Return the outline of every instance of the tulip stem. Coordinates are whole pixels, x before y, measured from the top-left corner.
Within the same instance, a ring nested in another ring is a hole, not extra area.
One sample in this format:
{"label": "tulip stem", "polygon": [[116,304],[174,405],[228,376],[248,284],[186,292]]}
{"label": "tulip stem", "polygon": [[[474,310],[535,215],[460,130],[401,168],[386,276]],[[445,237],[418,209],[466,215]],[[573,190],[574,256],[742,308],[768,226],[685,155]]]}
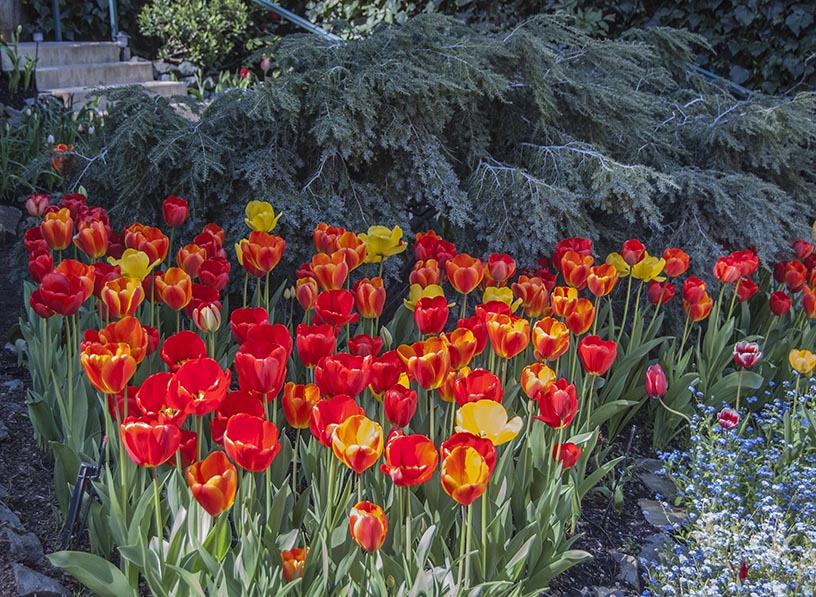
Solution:
{"label": "tulip stem", "polygon": [[363,479],[364,471],[363,471],[358,474],[358,502],[362,502],[363,500]]}
{"label": "tulip stem", "polygon": [[435,422],[433,392],[432,390],[426,390],[425,392],[428,399],[429,417],[429,436],[431,441],[435,446]]}
{"label": "tulip stem", "polygon": [[247,308],[247,298],[248,282],[248,278],[249,276],[247,271],[245,270],[244,274],[243,293],[243,308]]}
{"label": "tulip stem", "polygon": [[616,343],[620,344],[627,319],[631,294],[632,279],[631,270],[630,266],[630,271],[628,277],[627,289],[626,294],[626,298],[622,320],[620,326],[618,338]]}
{"label": "tulip stem", "polygon": [[596,335],[597,324],[598,320],[599,309],[599,305],[601,297],[596,295],[594,302],[595,315],[593,319],[592,331],[592,335]]}
{"label": "tulip stem", "polygon": [[73,446],[72,438],[73,432],[73,366],[74,348],[71,330],[72,326],[71,323],[74,317],[74,315],[64,317],[66,332],[67,373],[68,385],[68,407],[66,412],[67,420],[63,421],[63,425],[69,445]]}
{"label": "tulip stem", "polygon": [[472,505],[468,505],[467,508],[466,539],[466,548],[465,571],[465,577],[464,581],[466,589],[470,583],[471,557],[471,551],[472,541],[471,537],[472,523],[472,518],[473,510]]}
{"label": "tulip stem", "polygon": [[200,462],[202,454],[203,430],[203,416],[199,416],[197,423],[197,443],[196,460]]}
{"label": "tulip stem", "polygon": [[159,553],[159,559],[163,560],[163,530],[160,501],[160,491],[158,481],[158,474],[155,466],[151,468],[153,479],[155,517],[158,541]]}
{"label": "tulip stem", "polygon": [[736,395],[735,410],[739,411],[740,401],[741,386],[743,378],[744,370],[742,366],[739,371],[738,379],[738,383]]}
{"label": "tulip stem", "polygon": [[683,418],[690,426],[692,422],[690,418],[686,415],[680,412],[673,409],[666,405],[662,398],[658,398],[661,405],[668,411],[673,414],[682,418]]}
{"label": "tulip stem", "polygon": [[175,311],[176,319],[176,326],[175,326],[177,335],[180,331],[180,310]]}
{"label": "tulip stem", "polygon": [[270,272],[267,272],[265,278],[264,292],[264,296],[265,306],[268,313],[269,311],[269,282]]}
{"label": "tulip stem", "polygon": [[[629,342],[627,350],[627,354],[631,352],[633,343],[635,339],[634,333],[635,323],[638,320],[641,295],[644,284],[642,279],[639,284],[636,296],[633,315],[632,330],[630,334]],[[642,330],[642,326],[640,329]]]}
{"label": "tulip stem", "polygon": [[405,527],[406,533],[406,538],[405,542],[406,546],[406,558],[411,554],[412,546],[411,511],[411,498],[410,487],[406,486],[405,490],[406,518],[406,523]]}
{"label": "tulip stem", "polygon": [[506,386],[507,371],[509,359],[506,358],[502,360],[501,373],[501,385],[502,391],[503,393]]}
{"label": "tulip stem", "polygon": [[486,568],[487,564],[487,525],[488,503],[487,499],[489,488],[489,479],[485,491],[481,498],[481,544],[480,549],[481,553],[482,575],[483,580],[487,581],[487,572]]}
{"label": "tulip stem", "polygon": [[690,324],[690,317],[687,311],[687,316],[685,321],[683,334],[681,342],[678,353],[678,359],[682,357],[684,348],[690,332],[691,327]]}
{"label": "tulip stem", "polygon": [[460,309],[460,315],[459,319],[465,319],[466,315],[467,305],[467,295],[463,293],[462,297],[462,301]]}
{"label": "tulip stem", "polygon": [[260,307],[261,301],[261,280],[260,276],[256,278],[255,301],[255,305],[256,307]]}
{"label": "tulip stem", "polygon": [[171,227],[171,234],[169,240],[168,250],[167,255],[169,259],[172,259],[172,255],[173,255],[172,251],[175,231],[175,227]]}
{"label": "tulip stem", "polygon": [[457,592],[461,587],[463,578],[464,562],[464,557],[466,546],[466,507],[462,504],[462,524],[463,526],[460,538],[459,563],[459,568],[457,578]]}
{"label": "tulip stem", "polygon": [[301,429],[297,429],[295,443],[293,451],[293,465],[292,482],[292,486],[293,496],[297,499],[297,475],[298,455],[300,443],[300,439]]}
{"label": "tulip stem", "polygon": [[728,320],[732,316],[738,294],[739,287],[740,285],[741,279],[738,279],[735,285],[734,291],[732,297],[729,307],[727,318]]}

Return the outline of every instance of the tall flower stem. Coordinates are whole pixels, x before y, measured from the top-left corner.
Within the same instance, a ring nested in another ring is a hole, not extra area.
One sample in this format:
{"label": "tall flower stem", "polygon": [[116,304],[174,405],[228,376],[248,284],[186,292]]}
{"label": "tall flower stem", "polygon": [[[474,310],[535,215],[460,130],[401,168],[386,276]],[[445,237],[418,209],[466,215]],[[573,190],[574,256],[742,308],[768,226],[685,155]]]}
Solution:
{"label": "tall flower stem", "polygon": [[485,492],[481,497],[481,540],[480,551],[483,579],[487,580],[487,572],[486,568],[487,562],[487,527],[488,503],[487,499],[489,488],[489,481],[488,483]]}
{"label": "tall flower stem", "polygon": [[411,507],[411,498],[410,487],[405,486],[406,515],[405,522],[405,552],[407,558],[412,552],[412,548]]}
{"label": "tall flower stem", "polygon": [[620,344],[625,326],[627,320],[630,300],[631,296],[632,279],[631,272],[631,266],[630,268],[630,272],[628,276],[628,281],[627,285],[626,298],[622,320],[620,326],[617,343]]}
{"label": "tall flower stem", "polygon": [[363,479],[364,471],[358,474],[358,482],[357,486],[358,490],[358,502],[362,502],[363,500]]}
{"label": "tall flower stem", "polygon": [[74,317],[74,315],[64,317],[65,324],[66,338],[67,372],[68,390],[68,405],[66,413],[67,417],[63,424],[65,430],[68,443],[72,445],[73,425],[73,372],[74,348],[71,323]]}
{"label": "tall flower stem", "polygon": [[692,422],[690,418],[685,414],[673,409],[666,405],[662,398],[659,399],[660,404],[669,412],[684,419],[687,423],[691,424]]}
{"label": "tall flower stem", "polygon": [[431,441],[435,446],[435,413],[434,415],[435,408],[434,399],[432,390],[425,390],[425,393],[428,400],[429,416],[429,437]]}
{"label": "tall flower stem", "polygon": [[248,281],[249,273],[245,270],[244,272],[243,295],[243,305],[242,303],[243,308],[247,308],[247,299]]}
{"label": "tall flower stem", "polygon": [[298,456],[299,449],[300,443],[300,439],[301,429],[297,429],[295,443],[293,451],[293,464],[292,483],[292,487],[293,495],[296,496],[297,494],[297,478]]}
{"label": "tall flower stem", "polygon": [[466,535],[467,531],[466,524],[466,515],[467,509],[463,504],[462,509],[462,524],[463,526],[460,538],[459,563],[459,567],[457,577],[457,589],[461,588],[463,579],[463,575],[465,564],[464,558],[466,546]]}
{"label": "tall flower stem", "polygon": [[158,480],[158,473],[155,467],[151,467],[151,471],[153,479],[154,507],[155,519],[159,550],[159,559],[163,560],[163,528],[160,501],[160,492]]}
{"label": "tall flower stem", "polygon": [[[634,339],[634,330],[635,322],[637,321],[640,314],[640,303],[642,291],[644,284],[645,283],[641,280],[639,284],[636,296],[633,315],[632,328],[633,332],[630,336],[629,341],[627,352],[631,352]],[[631,276],[630,279],[631,282]]]}
{"label": "tall flower stem", "polygon": [[738,379],[738,383],[736,395],[735,410],[739,411],[742,380],[743,380],[744,368],[741,367],[739,373]]}
{"label": "tall flower stem", "polygon": [[464,581],[466,589],[470,583],[471,557],[471,549],[472,541],[471,537],[472,525],[472,517],[473,511],[472,504],[467,506],[466,540],[466,551],[467,553],[465,563],[465,577]]}

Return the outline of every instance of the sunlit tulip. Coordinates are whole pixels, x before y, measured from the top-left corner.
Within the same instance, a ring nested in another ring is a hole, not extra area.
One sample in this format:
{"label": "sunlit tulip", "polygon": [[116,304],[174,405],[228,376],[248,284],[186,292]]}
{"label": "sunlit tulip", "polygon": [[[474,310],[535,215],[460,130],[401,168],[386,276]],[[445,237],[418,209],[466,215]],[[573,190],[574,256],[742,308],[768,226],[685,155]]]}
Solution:
{"label": "sunlit tulip", "polygon": [[450,369],[450,355],[445,341],[438,337],[433,337],[423,342],[417,342],[412,345],[402,345],[397,348],[397,352],[411,375],[416,379],[420,386],[427,390],[439,388]]}
{"label": "sunlit tulip", "polygon": [[222,370],[218,362],[210,358],[202,358],[187,361],[176,372],[168,387],[167,402],[170,407],[184,411],[188,414],[200,416],[214,411],[224,399],[229,388],[231,376],[231,370]]}
{"label": "sunlit tulip", "polygon": [[369,553],[377,552],[382,546],[386,538],[388,526],[387,518],[383,509],[379,506],[367,501],[360,501],[352,507],[349,517],[349,527],[350,533],[355,542],[364,550]]}
{"label": "sunlit tulip", "polygon": [[383,406],[386,417],[390,424],[396,427],[404,427],[408,425],[416,412],[418,404],[417,392],[396,382],[393,386],[385,391],[383,397]]}
{"label": "sunlit tulip", "polygon": [[323,290],[337,290],[342,289],[349,274],[349,268],[345,260],[343,253],[339,251],[331,254],[317,253],[312,256],[310,267],[313,275],[320,285]]}
{"label": "sunlit tulip", "polygon": [[314,384],[308,384],[302,385],[291,382],[287,382],[284,387],[283,394],[281,400],[283,410],[287,421],[290,426],[297,429],[305,429],[309,427],[312,408],[321,398],[319,388]]}
{"label": "sunlit tulip", "polygon": [[[476,342],[475,355],[481,354],[486,347],[488,338],[487,327],[484,317],[477,314],[470,317],[458,320],[457,324],[457,328],[463,328],[472,332]],[[452,364],[454,361],[454,357],[452,357]],[[443,337],[448,337],[448,334]],[[478,314],[478,305],[477,312]]]}
{"label": "sunlit tulip", "polygon": [[73,238],[74,245],[92,260],[98,259],[106,254],[109,243],[107,229],[103,222],[95,220],[88,222],[81,222],[76,233]]}
{"label": "sunlit tulip", "polygon": [[548,391],[549,387],[555,383],[556,379],[555,371],[543,363],[535,363],[525,367],[522,371],[520,385],[525,394],[531,399],[536,399],[540,393]]}
{"label": "sunlit tulip", "polygon": [[478,287],[484,275],[484,266],[480,259],[461,253],[452,258],[447,261],[445,266],[449,282],[454,289],[461,294],[468,294]]}
{"label": "sunlit tulip", "polygon": [[496,466],[497,456],[496,447],[490,439],[481,437],[465,431],[455,433],[442,443],[440,449],[440,457],[443,459],[448,457],[455,448],[464,446],[472,448],[479,452],[484,459],[491,476]]}
{"label": "sunlit tulip", "polygon": [[282,213],[275,214],[274,210],[271,204],[265,201],[252,200],[247,203],[245,210],[246,217],[244,222],[251,230],[268,233],[275,229]]}
{"label": "sunlit tulip", "polygon": [[405,367],[396,350],[392,350],[382,354],[378,357],[375,357],[370,366],[370,370],[369,387],[374,395],[379,399],[383,393],[397,383],[405,371]]}
{"label": "sunlit tulip", "polygon": [[249,331],[247,340],[240,347],[235,356],[235,366],[241,390],[253,391],[266,395],[269,401],[281,391],[285,380],[287,369],[287,364],[292,348],[292,340],[287,328],[280,323],[268,326],[257,326]]}
{"label": "sunlit tulip", "polygon": [[69,210],[65,208],[45,214],[44,220],[40,226],[42,237],[46,242],[51,250],[58,251],[66,249],[71,243],[73,232],[74,223]]}
{"label": "sunlit tulip", "polygon": [[521,353],[528,345],[530,341],[530,325],[527,319],[511,315],[494,315],[486,320],[488,335],[493,350],[499,357],[509,359]]}
{"label": "sunlit tulip", "polygon": [[492,286],[486,288],[483,294],[482,303],[486,305],[498,302],[503,304],[509,307],[511,313],[517,309],[522,304],[522,300],[515,297],[511,288],[507,287],[498,288]]}
{"label": "sunlit tulip", "polygon": [[292,548],[294,549],[281,551],[282,569],[282,573],[283,577],[286,582],[292,582],[295,577],[302,577],[306,558],[309,552],[309,548]]}
{"label": "sunlit tulip", "polygon": [[212,516],[216,516],[230,508],[234,501],[237,488],[237,470],[229,461],[225,453],[219,451],[212,453],[203,460],[194,464],[187,470],[186,475],[187,482],[196,501]]}
{"label": "sunlit tulip", "polygon": [[185,429],[181,429],[181,438],[176,457],[169,460],[168,464],[179,466],[183,469],[189,467],[192,463],[196,461],[197,455],[198,437],[196,432]]}
{"label": "sunlit tulip", "polygon": [[434,259],[429,259],[416,262],[409,276],[409,282],[412,286],[415,284],[423,288],[429,285],[438,285],[441,278],[441,271],[438,262]]}
{"label": "sunlit tulip", "polygon": [[514,295],[521,300],[521,306],[525,315],[532,318],[539,318],[548,315],[551,311],[551,307],[547,288],[542,279],[538,277],[529,277],[521,274],[516,282],[511,285]]}
{"label": "sunlit tulip", "polygon": [[385,463],[380,466],[380,470],[391,478],[395,486],[412,486],[426,482],[431,479],[438,465],[439,455],[432,441],[427,437],[421,434],[405,435],[400,432],[391,432],[385,446],[384,457]]}
{"label": "sunlit tulip", "polygon": [[590,292],[596,297],[605,296],[611,293],[619,279],[619,275],[614,266],[607,263],[590,267],[586,282],[587,286]]}
{"label": "sunlit tulip", "polygon": [[144,300],[144,292],[140,280],[136,278],[128,278],[122,277],[106,283],[102,289],[100,296],[101,303],[104,307],[107,318],[116,318],[133,315],[138,307]]}
{"label": "sunlit tulip", "polygon": [[441,481],[444,491],[453,499],[463,505],[468,506],[486,491],[491,474],[483,456],[474,448],[467,446],[457,446],[442,460],[441,471]]}
{"label": "sunlit tulip", "polygon": [[[152,420],[181,427],[188,415],[183,409],[170,407],[167,403],[168,389],[174,374],[167,372],[159,372],[151,375],[145,380],[135,394],[136,402],[140,411]],[[130,416],[137,413],[129,412]]]}
{"label": "sunlit tulip", "polygon": [[243,240],[239,243],[242,265],[249,274],[256,277],[264,276],[277,266],[282,256],[286,244],[283,238],[261,231],[252,231],[248,240]]}
{"label": "sunlit tulip", "polygon": [[131,354],[129,345],[123,343],[111,344],[90,343],[83,346],[80,356],[80,362],[91,384],[99,391],[105,394],[115,394],[123,391],[129,381],[133,376],[137,367],[136,361]]}
{"label": "sunlit tulip", "polygon": [[615,360],[617,353],[617,346],[616,342],[611,340],[607,341],[602,340],[599,336],[586,336],[579,342],[578,349],[578,353],[585,372],[592,375],[604,375],[609,369]]}
{"label": "sunlit tulip", "polygon": [[582,449],[574,443],[568,442],[569,443],[557,444],[553,447],[552,455],[554,459],[561,463],[562,470],[568,470],[576,464],[582,453]]}
{"label": "sunlit tulip", "polygon": [[170,195],[164,200],[162,212],[165,224],[171,227],[179,227],[185,222],[188,216],[188,202],[182,198]]}
{"label": "sunlit tulip", "polygon": [[[149,340],[147,330],[140,324],[139,320],[133,317],[125,317],[120,320],[112,323],[97,332],[95,340],[103,344],[112,344],[123,343],[127,344],[130,348],[131,355],[137,363],[141,363],[147,353]],[[90,329],[85,333],[85,339],[89,339],[89,335]]]}
{"label": "sunlit tulip", "polygon": [[223,443],[227,454],[233,462],[243,469],[254,472],[261,472],[267,469],[281,449],[278,439],[278,429],[273,423],[249,414],[239,413],[229,418],[223,437]]}
{"label": "sunlit tulip", "polygon": [[473,370],[462,376],[457,377],[454,383],[453,391],[455,400],[458,405],[462,406],[467,403],[483,400],[490,400],[501,403],[503,395],[503,390],[500,379],[493,373],[485,369],[473,369]]}
{"label": "sunlit tulip", "polygon": [[575,386],[561,377],[545,391],[538,395],[539,415],[533,418],[540,420],[553,429],[563,429],[571,423],[578,411],[578,402]]}
{"label": "sunlit tulip", "polygon": [[374,359],[372,356],[361,357],[345,353],[338,353],[321,359],[315,368],[314,375],[315,382],[320,389],[322,394],[327,396],[346,395],[356,397],[368,386],[370,377],[370,366]]}
{"label": "sunlit tulip", "polygon": [[558,286],[550,294],[550,301],[553,314],[564,318],[578,299],[578,293],[576,288]]}
{"label": "sunlit tulip", "polygon": [[331,446],[335,457],[352,470],[359,474],[373,466],[382,454],[384,443],[383,431],[381,426],[363,415],[353,415],[338,425],[334,430],[331,437]]}
{"label": "sunlit tulip", "polygon": [[136,278],[140,280],[144,279],[158,262],[151,262],[149,256],[144,252],[136,249],[128,248],[122,254],[121,259],[116,259],[108,257],[108,264],[119,266],[122,276],[129,278]]}
{"label": "sunlit tulip", "polygon": [[457,370],[462,368],[468,365],[475,354],[477,347],[477,342],[475,336],[471,330],[462,327],[458,327],[453,331],[442,336],[447,343],[450,359],[452,369]]}
{"label": "sunlit tulip", "polygon": [[565,281],[569,286],[580,290],[587,286],[587,280],[590,270],[594,263],[594,257],[591,255],[582,255],[572,250],[568,250],[562,255],[561,264],[562,272]]}
{"label": "sunlit tulip", "polygon": [[456,412],[456,431],[465,431],[481,437],[490,439],[496,446],[501,445],[515,438],[521,430],[523,422],[519,416],[509,420],[504,406],[496,401],[483,399],[476,402],[471,402],[464,405]]}
{"label": "sunlit tulip", "polygon": [[203,358],[207,356],[206,347],[204,341],[194,332],[185,330],[170,336],[164,343],[160,352],[161,358],[169,367],[172,372],[176,372],[184,364],[190,360]]}
{"label": "sunlit tulip", "polygon": [[331,441],[332,435],[337,426],[353,415],[365,415],[362,408],[348,395],[338,395],[325,400],[320,400],[314,405],[311,414],[309,427],[312,434],[320,443],[327,447],[331,447]]}
{"label": "sunlit tulip", "polygon": [[241,413],[249,414],[261,418],[265,418],[265,410],[264,405],[261,401],[261,396],[253,393],[241,391],[233,391],[228,393],[224,399],[213,413],[210,423],[211,436],[214,442],[219,444],[223,444],[223,436],[229,419],[234,415]]}
{"label": "sunlit tulip", "polygon": [[537,360],[541,360],[554,361],[564,354],[568,350],[570,342],[570,334],[569,330],[565,324],[551,317],[547,317],[535,323],[532,329],[532,340],[534,351],[534,355]]}
{"label": "sunlit tulip", "polygon": [[181,441],[181,431],[177,426],[170,424],[164,424],[146,419],[137,419],[129,416],[119,427],[120,437],[127,453],[131,460],[139,466],[150,467],[158,466],[166,462],[175,455]]}
{"label": "sunlit tulip", "polygon": [[351,323],[356,323],[359,317],[357,313],[353,313],[355,303],[353,294],[346,290],[334,290],[321,292],[317,297],[315,305],[316,316],[315,323],[323,323],[330,324],[336,328]]}
{"label": "sunlit tulip", "polygon": [[575,335],[580,335],[586,333],[591,327],[594,320],[596,311],[592,301],[584,298],[580,298],[573,302],[566,315],[565,322],[570,331]]}
{"label": "sunlit tulip", "polygon": [[366,249],[365,263],[379,263],[385,260],[387,257],[401,253],[407,248],[407,244],[402,240],[402,231],[400,227],[396,226],[392,229],[382,226],[371,226],[366,233],[361,233],[357,235],[365,243]]}
{"label": "sunlit tulip", "polygon": [[181,268],[171,267],[163,275],[155,280],[156,288],[164,303],[168,305],[173,311],[179,311],[188,305],[192,298],[192,281],[189,275]]}

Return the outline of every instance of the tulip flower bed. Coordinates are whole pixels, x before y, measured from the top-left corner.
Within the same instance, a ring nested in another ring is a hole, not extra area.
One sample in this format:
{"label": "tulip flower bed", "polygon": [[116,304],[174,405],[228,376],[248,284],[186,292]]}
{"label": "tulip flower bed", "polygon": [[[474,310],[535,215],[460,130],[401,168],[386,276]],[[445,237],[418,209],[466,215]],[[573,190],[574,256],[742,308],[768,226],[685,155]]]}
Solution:
{"label": "tulip flower bed", "polygon": [[[816,304],[813,246],[800,240],[793,247],[796,255],[757,283],[758,259],[752,251],[737,251],[715,261],[716,301],[702,279],[687,275],[689,258],[680,248],[668,248],[657,258],[634,238],[597,265],[589,238],[558,242],[551,259],[519,274],[510,255],[469,256],[431,231],[415,234],[410,292],[389,322],[382,321],[387,292],[382,275],[385,260],[405,258],[401,229],[376,226],[361,234],[320,223],[314,231],[315,256],[298,270],[296,283],[272,277],[287,244],[272,232],[281,216],[266,202],[252,201],[246,208],[247,238],[235,239],[235,256],[243,274],[232,297],[227,294],[231,272],[222,228],[210,222],[189,242],[176,236],[187,216],[185,200],[170,196],[164,203],[164,230],[136,222],[115,233],[103,209],[88,206],[83,195],[67,195],[55,206],[44,196],[32,196],[26,206],[37,223],[24,235],[34,287],[27,283],[28,319],[21,323],[33,383],[28,407],[39,443],[54,452],[56,491],[64,514],[80,463],[102,461],[86,521],[92,553],[64,550],[49,559],[101,595],[131,595],[144,583],[154,595],[368,594],[461,593],[477,588],[490,594],[538,594],[555,576],[592,555],[572,548],[582,500],[619,463],[599,434],[612,438],[638,414],[654,419],[654,444],[663,445],[684,430],[696,403],[689,386],[694,383],[709,404],[729,403],[724,420],[763,406],[741,403],[740,393],[791,373],[780,365],[790,349],[813,345]],[[684,327],[678,337],[660,335],[666,311],[674,306],[675,284],[682,285]],[[790,354],[794,371],[813,370],[811,352]]]}

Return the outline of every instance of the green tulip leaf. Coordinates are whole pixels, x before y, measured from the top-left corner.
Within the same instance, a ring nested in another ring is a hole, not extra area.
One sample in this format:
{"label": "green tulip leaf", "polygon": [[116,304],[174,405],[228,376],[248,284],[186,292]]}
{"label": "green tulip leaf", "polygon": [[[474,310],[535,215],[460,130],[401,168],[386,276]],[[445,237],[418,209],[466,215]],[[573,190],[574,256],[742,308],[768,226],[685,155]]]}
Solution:
{"label": "green tulip leaf", "polygon": [[47,556],[50,562],[73,576],[86,587],[101,597],[136,597],[137,593],[134,588],[130,586],[126,577],[121,571],[110,562],[98,556],[89,553],[72,551],[59,551]]}

